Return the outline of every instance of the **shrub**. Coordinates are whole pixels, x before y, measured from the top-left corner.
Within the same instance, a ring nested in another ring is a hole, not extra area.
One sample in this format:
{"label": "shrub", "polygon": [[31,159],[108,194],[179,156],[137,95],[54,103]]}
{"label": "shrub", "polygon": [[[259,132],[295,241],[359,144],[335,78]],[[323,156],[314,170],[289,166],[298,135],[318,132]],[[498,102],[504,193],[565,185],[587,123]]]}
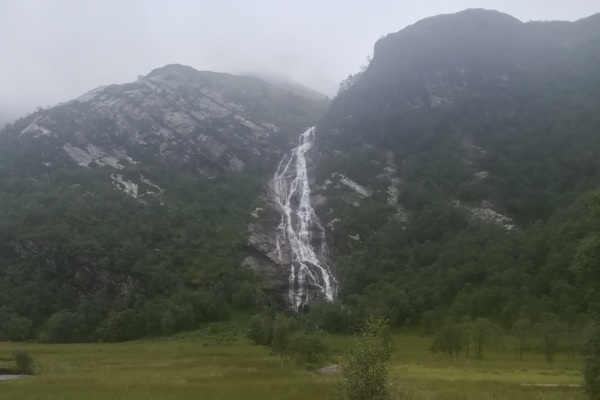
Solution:
{"label": "shrub", "polygon": [[2,326],[2,337],[7,340],[12,341],[25,341],[31,338],[32,334],[32,321],[25,317],[14,317],[6,321]]}
{"label": "shrub", "polygon": [[308,367],[313,367],[321,363],[328,353],[328,348],[317,335],[311,334],[306,334],[301,332],[297,332],[292,334],[289,340],[289,345],[286,350],[286,353],[298,364],[304,365]]}
{"label": "shrub", "polygon": [[31,355],[27,351],[21,350],[17,350],[13,352],[13,360],[15,363],[17,368],[17,372],[20,374],[33,375],[33,359]]}
{"label": "shrub", "polygon": [[391,354],[392,346],[391,342],[384,332],[388,322],[380,317],[369,317],[360,330],[360,334],[354,352],[348,355],[342,366],[340,383],[337,393],[337,400],[374,400],[411,399],[411,394],[399,386],[393,385],[390,381],[386,363]]}

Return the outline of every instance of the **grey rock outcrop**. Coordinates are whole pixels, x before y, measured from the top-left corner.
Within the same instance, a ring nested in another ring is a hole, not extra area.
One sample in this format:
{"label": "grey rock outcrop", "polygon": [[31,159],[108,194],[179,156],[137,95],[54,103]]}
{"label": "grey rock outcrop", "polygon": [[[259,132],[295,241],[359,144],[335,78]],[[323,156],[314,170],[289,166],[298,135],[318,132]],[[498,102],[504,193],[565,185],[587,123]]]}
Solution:
{"label": "grey rock outcrop", "polygon": [[[150,162],[166,163],[196,168],[203,174],[210,176],[222,171],[239,172],[245,169],[248,163],[272,161],[281,151],[276,143],[285,144],[288,134],[304,127],[306,123],[320,114],[327,100],[309,100],[255,78],[210,72],[203,72],[181,65],[170,65],[156,70],[134,82],[97,88],[72,101],[33,114],[24,128],[11,133],[12,139],[24,143],[36,143],[59,151],[48,153],[44,163],[69,165],[71,161],[82,167],[107,166],[117,169]],[[305,117],[294,117],[294,112],[301,110]]]}

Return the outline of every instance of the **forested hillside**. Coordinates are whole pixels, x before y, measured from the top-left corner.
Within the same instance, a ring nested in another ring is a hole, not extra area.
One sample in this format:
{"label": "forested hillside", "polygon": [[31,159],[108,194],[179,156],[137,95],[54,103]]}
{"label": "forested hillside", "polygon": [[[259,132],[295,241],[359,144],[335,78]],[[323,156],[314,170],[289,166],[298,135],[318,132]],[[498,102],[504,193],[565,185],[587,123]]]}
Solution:
{"label": "forested hillside", "polygon": [[97,89],[73,101],[47,109],[40,109],[0,130],[0,224],[0,340],[87,341],[118,341],[191,329],[205,322],[225,319],[266,305],[262,277],[240,264],[245,256],[246,228],[254,202],[282,152],[290,146],[290,136],[322,115],[328,101],[307,99],[258,79],[198,71],[186,66],[174,65],[155,70],[136,82]]}
{"label": "forested hillside", "polygon": [[[330,228],[334,258],[339,274],[344,316],[351,309],[358,320],[371,313],[383,314],[396,326],[424,321],[429,324],[463,316],[492,318],[508,329],[519,316],[537,321],[545,311],[579,325],[588,307],[574,279],[573,258],[581,240],[592,229],[586,213],[591,192],[600,187],[600,117],[596,111],[600,105],[600,19],[598,15],[576,22],[523,22],[494,11],[470,10],[460,13],[430,18],[379,40],[367,70],[351,78],[354,83],[334,100],[320,127],[321,156],[316,167],[316,187],[326,199],[319,209]],[[343,175],[364,188],[362,194],[335,183],[335,175]]]}

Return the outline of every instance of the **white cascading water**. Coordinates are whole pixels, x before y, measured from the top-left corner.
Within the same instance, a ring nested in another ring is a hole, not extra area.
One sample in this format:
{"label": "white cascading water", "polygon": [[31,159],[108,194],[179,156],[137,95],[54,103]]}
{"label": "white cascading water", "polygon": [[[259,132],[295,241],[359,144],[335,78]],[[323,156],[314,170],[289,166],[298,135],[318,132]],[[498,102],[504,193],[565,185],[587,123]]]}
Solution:
{"label": "white cascading water", "polygon": [[[315,135],[315,127],[310,127],[300,137],[298,146],[286,154],[280,162],[273,180],[273,185],[275,202],[281,207],[282,215],[277,231],[276,251],[280,260],[285,262],[281,249],[287,245],[291,251],[291,259],[286,259],[290,266],[288,300],[290,307],[297,311],[302,309],[309,301],[309,288],[317,289],[330,301],[334,299],[336,288],[336,281],[329,268],[325,231],[311,205],[310,192],[305,154],[310,150],[314,143]],[[318,237],[319,246],[315,249],[313,242],[314,237]]]}

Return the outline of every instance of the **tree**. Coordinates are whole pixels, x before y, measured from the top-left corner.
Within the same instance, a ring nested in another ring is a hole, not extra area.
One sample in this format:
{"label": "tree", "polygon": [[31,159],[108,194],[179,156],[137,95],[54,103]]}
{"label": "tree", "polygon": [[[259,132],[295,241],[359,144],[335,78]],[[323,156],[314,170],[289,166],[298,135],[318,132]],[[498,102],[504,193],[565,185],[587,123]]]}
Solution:
{"label": "tree", "polygon": [[273,318],[265,313],[253,316],[250,322],[248,331],[247,336],[254,344],[267,346],[270,345],[273,337]]}
{"label": "tree", "polygon": [[511,330],[511,334],[514,340],[515,348],[515,356],[518,360],[522,360],[522,356],[529,346],[529,342],[533,332],[533,326],[530,320],[526,318],[522,318],[515,321],[513,325]]}
{"label": "tree", "polygon": [[176,324],[174,316],[171,310],[166,310],[163,314],[160,321],[161,330],[164,335],[167,335],[171,334],[175,332],[175,326]]}
{"label": "tree", "polygon": [[561,337],[564,333],[565,327],[564,323],[560,322],[554,313],[543,313],[541,320],[536,326],[537,330],[542,338],[543,351],[547,362],[552,362],[555,354],[558,348],[559,342]]}
{"label": "tree", "polygon": [[273,352],[280,355],[281,363],[283,367],[283,357],[290,345],[290,338],[294,332],[298,331],[299,328],[297,322],[294,318],[285,316],[281,314],[278,314],[273,321],[273,330],[271,342],[270,344]]}
{"label": "tree", "polygon": [[462,316],[460,322],[460,327],[462,335],[462,343],[464,350],[466,354],[466,358],[469,358],[471,340],[472,321],[470,316]]}
{"label": "tree", "polygon": [[483,346],[488,340],[493,331],[493,325],[488,318],[477,318],[474,322],[472,326],[472,336],[474,341],[475,349],[475,358],[479,360],[483,359]]}
{"label": "tree", "polygon": [[26,351],[22,350],[17,350],[13,352],[13,361],[15,362],[17,369],[18,374],[33,375],[33,359],[30,354]]}
{"label": "tree", "polygon": [[32,335],[32,322],[29,318],[23,317],[12,317],[2,325],[2,329],[0,337],[10,341],[24,341],[30,339]]}
{"label": "tree", "polygon": [[306,317],[306,324],[310,329],[321,330],[331,333],[341,333],[350,331],[356,325],[354,319],[356,314],[351,306],[337,301],[330,302],[325,299],[319,299],[311,304],[310,309]]}
{"label": "tree", "polygon": [[358,72],[355,74],[351,74],[345,79],[341,82],[337,94],[338,96],[342,93],[347,90],[351,87],[357,82],[358,82],[361,77],[367,69],[372,59],[371,56],[367,56],[366,63],[361,65]]}
{"label": "tree", "polygon": [[289,344],[285,351],[293,361],[299,364],[313,366],[321,362],[323,358],[328,352],[328,348],[316,334],[308,334],[301,332],[294,332],[289,339]]}
{"label": "tree", "polygon": [[451,358],[458,357],[464,347],[463,332],[460,325],[452,323],[443,326],[435,336],[431,349],[432,352],[440,352],[448,354]]}
{"label": "tree", "polygon": [[421,321],[421,325],[423,326],[425,334],[432,334],[439,328],[440,322],[439,314],[440,314],[439,310],[427,310],[422,314]]}
{"label": "tree", "polygon": [[582,350],[582,352],[585,358],[583,376],[584,374],[585,389],[590,399],[595,400],[600,399],[600,326],[597,322],[588,327],[585,336],[586,338]]}
{"label": "tree", "polygon": [[576,274],[579,286],[587,290],[591,306],[589,311],[592,315],[594,322],[587,331],[585,337],[582,352],[585,357],[584,364],[584,378],[586,391],[590,399],[595,400],[600,399],[600,321],[599,296],[597,291],[600,281],[600,193],[597,193],[592,200],[589,215],[596,227],[596,231],[587,236],[581,243],[576,254],[575,261],[573,268]]}
{"label": "tree", "polygon": [[408,398],[403,391],[401,396],[394,396],[390,386],[386,361],[390,358],[391,349],[389,341],[382,340],[382,334],[387,323],[384,318],[371,316],[364,323],[361,328],[354,351],[348,355],[342,364],[341,375],[337,395],[337,400],[386,400],[394,398]]}

